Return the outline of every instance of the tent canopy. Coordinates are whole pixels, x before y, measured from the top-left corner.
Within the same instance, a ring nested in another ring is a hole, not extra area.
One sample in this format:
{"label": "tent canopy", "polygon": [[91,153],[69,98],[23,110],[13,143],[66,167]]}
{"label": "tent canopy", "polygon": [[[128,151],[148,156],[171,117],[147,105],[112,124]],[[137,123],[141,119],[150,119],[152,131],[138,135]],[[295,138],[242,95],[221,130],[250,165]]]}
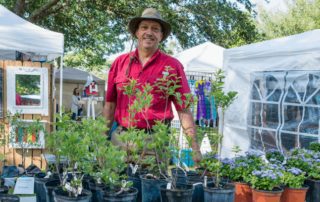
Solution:
{"label": "tent canopy", "polygon": [[222,68],[223,64],[223,54],[224,48],[214,44],[210,42],[206,42],[204,43],[199,45],[178,53],[175,57],[183,64],[185,72],[206,72],[210,73],[214,72],[217,68]]}
{"label": "tent canopy", "polygon": [[[243,46],[226,50],[224,53],[224,68],[226,73],[225,88],[226,92],[233,91],[238,92],[238,97],[226,112],[225,117],[223,145],[223,156],[232,156],[232,146],[239,146],[243,152],[253,147],[253,138],[256,138],[256,147],[266,147],[272,144],[280,150],[287,150],[291,147],[300,146],[305,146],[311,140],[318,140],[319,132],[319,126],[313,130],[314,125],[315,126],[320,124],[312,119],[319,120],[318,114],[311,111],[320,110],[316,108],[320,106],[320,84],[320,30],[312,30],[304,33]],[[291,119],[292,114],[301,114],[303,110],[309,110],[298,116],[296,115]],[[299,112],[289,110],[289,106],[292,110],[298,108]],[[271,117],[271,110],[273,114]]]}
{"label": "tent canopy", "polygon": [[[66,83],[81,83],[85,84],[89,75],[90,75],[88,72],[81,70],[73,68],[68,68],[64,67],[63,70],[63,82]],[[104,84],[105,82],[104,80],[92,75],[93,80],[97,82],[99,84]],[[56,81],[60,79],[60,73],[58,70],[55,74]]]}
{"label": "tent canopy", "polygon": [[25,53],[31,53],[35,55],[48,56],[47,60],[51,60],[62,55],[64,47],[64,38],[63,34],[44,29],[25,20],[10,11],[6,8],[0,4],[0,55],[3,53],[8,55],[9,51],[17,51]]}

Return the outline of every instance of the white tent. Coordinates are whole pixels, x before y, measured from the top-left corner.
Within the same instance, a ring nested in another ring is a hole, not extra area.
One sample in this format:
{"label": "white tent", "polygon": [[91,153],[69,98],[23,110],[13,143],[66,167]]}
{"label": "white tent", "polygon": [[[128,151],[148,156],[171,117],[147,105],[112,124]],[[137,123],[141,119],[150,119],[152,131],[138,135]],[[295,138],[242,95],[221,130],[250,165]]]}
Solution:
{"label": "white tent", "polygon": [[25,20],[21,18],[4,7],[0,5],[0,50],[8,52],[9,50],[13,51],[28,52],[34,53],[36,55],[46,55],[50,59],[52,59],[61,56],[63,53],[64,42],[64,38],[63,34],[44,29]]}
{"label": "white tent", "polygon": [[233,146],[240,146],[243,152],[251,148],[265,150],[269,148],[276,148],[282,151],[286,151],[294,147],[306,147],[311,141],[319,141],[320,132],[320,30],[315,30],[304,33],[262,42],[226,50],[224,53],[224,68],[226,72],[225,91],[238,91],[238,97],[226,112],[225,117],[223,147],[222,151],[224,156],[232,156],[231,150]]}
{"label": "white tent", "polygon": [[178,53],[175,57],[183,64],[185,72],[195,72],[208,73],[212,73],[218,68],[222,68],[223,64],[223,54],[224,48],[221,47],[210,42],[206,42],[204,43],[199,45]]}
{"label": "white tent", "polygon": [[[79,69],[74,68],[64,67],[63,72],[63,82],[66,83],[78,83],[85,84],[87,80],[90,73],[87,72]],[[97,82],[98,84],[102,85],[106,84],[104,80],[99,78],[94,75],[92,75],[93,80]],[[60,81],[60,74],[56,73],[55,76],[56,79]]]}
{"label": "white tent", "polygon": [[[1,59],[14,59],[15,51],[17,51],[35,56],[46,56],[48,61],[58,57],[63,56],[64,44],[64,38],[63,34],[44,29],[25,20],[8,10],[4,6],[0,5],[0,51]],[[62,84],[60,86],[60,92],[62,92]],[[60,96],[60,104],[62,101],[62,96]],[[61,70],[63,64],[61,58]],[[61,73],[62,78],[62,70]]]}

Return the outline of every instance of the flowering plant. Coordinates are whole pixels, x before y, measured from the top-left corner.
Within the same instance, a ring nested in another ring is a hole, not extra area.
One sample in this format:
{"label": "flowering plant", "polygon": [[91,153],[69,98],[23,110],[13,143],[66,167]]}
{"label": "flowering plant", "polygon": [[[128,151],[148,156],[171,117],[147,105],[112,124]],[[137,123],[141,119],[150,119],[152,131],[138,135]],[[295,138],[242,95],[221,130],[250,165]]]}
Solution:
{"label": "flowering plant", "polygon": [[304,183],[304,181],[306,178],[306,173],[301,170],[297,168],[292,167],[285,170],[283,176],[283,181],[284,185],[285,185],[290,188],[302,188]]}
{"label": "flowering plant", "polygon": [[316,142],[311,142],[309,146],[309,149],[316,152],[320,152],[320,143]]}
{"label": "flowering plant", "polygon": [[313,165],[312,166],[309,172],[308,173],[308,178],[316,180],[320,180],[320,163],[317,163]]}
{"label": "flowering plant", "polygon": [[252,171],[256,170],[260,168],[260,166],[264,165],[265,163],[261,157],[263,154],[262,152],[258,151],[251,150],[251,151],[246,152],[246,156],[241,156],[235,157],[233,162],[231,163],[230,168],[230,175],[228,176],[232,181],[243,182],[249,182],[250,179],[252,174]]}
{"label": "flowering plant", "polygon": [[284,162],[284,156],[279,150],[271,149],[267,151],[266,154],[266,159],[271,163],[280,163],[280,164]]}
{"label": "flowering plant", "polygon": [[292,168],[293,167],[301,169],[303,171],[308,173],[310,171],[313,164],[313,156],[316,154],[313,151],[299,148],[296,148],[290,151],[286,160],[286,167]]}
{"label": "flowering plant", "polygon": [[283,174],[281,171],[282,169],[280,166],[272,164],[269,165],[264,167],[261,167],[261,169],[253,171],[251,176],[250,181],[252,188],[259,190],[262,190],[271,191],[275,188],[278,187],[282,184]]}
{"label": "flowering plant", "polygon": [[233,163],[233,159],[223,158],[225,159],[219,159],[217,155],[207,155],[201,160],[200,165],[205,168],[206,168],[205,172],[211,176],[212,176],[216,186],[220,186],[220,181],[222,177],[226,177],[230,175],[231,167],[231,166]]}

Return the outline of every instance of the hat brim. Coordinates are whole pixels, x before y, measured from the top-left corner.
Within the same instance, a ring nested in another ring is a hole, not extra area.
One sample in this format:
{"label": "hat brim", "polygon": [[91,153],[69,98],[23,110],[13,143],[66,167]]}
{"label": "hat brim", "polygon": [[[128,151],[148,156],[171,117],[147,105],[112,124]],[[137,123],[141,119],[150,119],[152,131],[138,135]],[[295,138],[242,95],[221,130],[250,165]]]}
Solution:
{"label": "hat brim", "polygon": [[135,33],[138,28],[139,25],[141,21],[146,20],[150,20],[158,22],[161,25],[162,29],[163,37],[161,41],[161,42],[167,39],[171,32],[171,28],[170,24],[164,21],[157,18],[139,17],[135,17],[130,20],[128,27],[131,34],[136,38]]}

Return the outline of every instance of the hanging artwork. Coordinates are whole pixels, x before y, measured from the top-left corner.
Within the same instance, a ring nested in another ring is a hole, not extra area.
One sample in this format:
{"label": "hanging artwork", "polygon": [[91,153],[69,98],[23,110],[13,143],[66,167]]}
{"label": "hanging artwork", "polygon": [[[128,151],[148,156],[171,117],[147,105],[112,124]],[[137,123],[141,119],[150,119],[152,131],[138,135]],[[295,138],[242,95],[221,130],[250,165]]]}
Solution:
{"label": "hanging artwork", "polygon": [[45,146],[44,134],[45,126],[46,122],[42,121],[38,123],[36,121],[32,120],[20,120],[13,123],[15,124],[11,123],[9,129],[9,142],[10,142],[9,146],[13,148],[44,148]]}

